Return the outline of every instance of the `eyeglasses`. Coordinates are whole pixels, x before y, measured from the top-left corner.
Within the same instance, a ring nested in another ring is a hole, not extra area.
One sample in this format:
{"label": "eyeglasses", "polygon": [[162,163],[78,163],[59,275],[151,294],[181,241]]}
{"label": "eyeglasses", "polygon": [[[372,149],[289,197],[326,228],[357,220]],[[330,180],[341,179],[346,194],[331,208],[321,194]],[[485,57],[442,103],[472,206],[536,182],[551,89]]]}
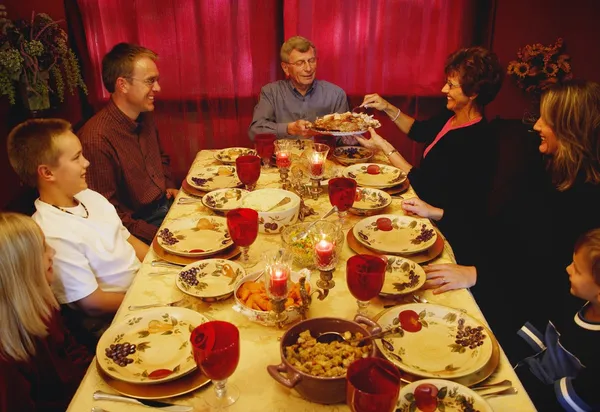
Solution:
{"label": "eyeglasses", "polygon": [[456,88],[460,88],[462,86],[459,84],[455,84],[448,80],[447,79],[446,84],[449,88],[451,90]]}
{"label": "eyeglasses", "polygon": [[153,77],[146,79],[140,79],[132,77],[126,77],[127,79],[132,80],[137,80],[143,82],[146,86],[151,87],[153,87],[155,83],[158,83],[160,79],[158,76],[157,77]]}
{"label": "eyeglasses", "polygon": [[295,62],[288,62],[287,64],[293,65],[299,68],[301,68],[305,66],[305,64],[308,64],[310,66],[315,66],[317,62],[317,58],[315,57],[314,57],[307,60],[299,60]]}

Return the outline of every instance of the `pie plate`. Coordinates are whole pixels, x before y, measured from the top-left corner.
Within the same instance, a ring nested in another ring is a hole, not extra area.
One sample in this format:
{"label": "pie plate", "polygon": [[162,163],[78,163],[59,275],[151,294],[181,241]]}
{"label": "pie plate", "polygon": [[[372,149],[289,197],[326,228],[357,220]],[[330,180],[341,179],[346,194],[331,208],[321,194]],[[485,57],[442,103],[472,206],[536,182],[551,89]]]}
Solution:
{"label": "pie plate", "polygon": [[407,294],[416,291],[422,287],[426,280],[426,274],[422,267],[418,264],[408,259],[399,256],[385,255],[388,261],[386,271],[384,283],[380,294],[384,296],[390,296]]}
{"label": "pie plate", "polygon": [[220,150],[214,154],[215,159],[225,164],[235,164],[238,157],[248,155],[256,155],[256,151],[253,149],[241,147],[231,147],[233,148],[228,148]]}
{"label": "pie plate", "polygon": [[187,183],[194,188],[203,191],[207,192],[218,189],[225,188],[238,187],[242,185],[241,181],[237,178],[236,166],[223,165],[221,166],[210,166],[196,171],[188,175],[186,178]]}
{"label": "pie plate", "polygon": [[431,247],[437,241],[437,234],[434,227],[428,219],[424,219],[401,215],[387,214],[367,217],[356,223],[352,230],[357,240],[365,246],[371,249],[382,253],[408,255],[418,253]]}
{"label": "pie plate", "polygon": [[465,386],[455,382],[441,379],[423,379],[405,386],[401,389],[396,411],[399,412],[411,412],[422,411],[417,406],[415,392],[418,387],[422,385],[434,385],[437,389],[437,395],[432,396],[434,404],[437,403],[437,410],[448,412],[461,412],[466,411],[493,412],[490,406],[479,394]]}
{"label": "pie plate", "polygon": [[186,218],[170,221],[163,225],[157,234],[157,240],[160,246],[168,252],[177,255],[188,257],[199,257],[212,255],[227,248],[233,244],[227,229],[227,221],[225,217],[215,216],[206,216],[199,218]]}
{"label": "pie plate", "polygon": [[179,289],[187,294],[201,298],[217,298],[227,295],[232,294],[237,280],[245,276],[245,271],[242,266],[232,261],[223,259],[206,259],[186,266],[181,270],[176,279],[176,284]]}
{"label": "pie plate", "polygon": [[492,355],[492,340],[484,326],[472,317],[458,310],[434,304],[413,303],[399,306],[380,316],[378,323],[385,330],[400,325],[403,330],[402,336],[376,340],[376,344],[384,356],[402,370],[417,376],[448,379],[459,378],[476,372],[485,366]]}
{"label": "pie plate", "polygon": [[[120,321],[111,325],[104,333],[99,340],[96,351],[97,361],[103,372],[115,379],[131,383],[144,384],[152,384],[174,380],[191,372],[197,368],[189,341],[191,333],[195,327],[209,320],[193,310],[179,307],[161,307],[136,312],[135,315],[125,317]],[[107,356],[106,349],[120,343],[136,344],[135,352],[126,356],[133,361],[125,366],[121,366]]]}
{"label": "pie plate", "polygon": [[384,188],[388,188],[396,186],[400,184],[406,180],[407,175],[398,168],[388,165],[369,163],[359,163],[346,167],[343,171],[344,176],[356,180],[357,184],[362,187]]}

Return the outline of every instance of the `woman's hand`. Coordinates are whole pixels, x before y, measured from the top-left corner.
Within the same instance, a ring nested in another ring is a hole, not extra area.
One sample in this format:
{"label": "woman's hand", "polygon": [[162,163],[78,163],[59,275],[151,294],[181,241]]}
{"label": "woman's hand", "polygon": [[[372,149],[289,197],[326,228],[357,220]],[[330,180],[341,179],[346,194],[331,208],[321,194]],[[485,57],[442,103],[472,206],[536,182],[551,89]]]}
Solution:
{"label": "woman's hand", "polygon": [[443,209],[432,206],[420,199],[416,197],[403,200],[401,205],[404,211],[409,215],[414,215],[425,218],[429,218],[438,221],[443,217],[444,211]]}
{"label": "woman's hand", "polygon": [[369,140],[361,136],[354,136],[359,143],[366,148],[371,149],[377,151],[381,150],[385,151],[387,147],[392,147],[384,138],[376,133],[373,128],[369,128],[370,136]]}
{"label": "woman's hand", "polygon": [[424,285],[424,289],[433,289],[433,294],[439,294],[451,290],[466,288],[468,288],[476,284],[477,276],[477,271],[475,266],[463,266],[455,264],[432,264],[423,267],[426,273],[427,279]]}
{"label": "woman's hand", "polygon": [[381,111],[384,111],[389,108],[390,104],[384,99],[376,93],[374,94],[369,94],[364,97],[361,107],[365,107],[366,108],[371,107]]}

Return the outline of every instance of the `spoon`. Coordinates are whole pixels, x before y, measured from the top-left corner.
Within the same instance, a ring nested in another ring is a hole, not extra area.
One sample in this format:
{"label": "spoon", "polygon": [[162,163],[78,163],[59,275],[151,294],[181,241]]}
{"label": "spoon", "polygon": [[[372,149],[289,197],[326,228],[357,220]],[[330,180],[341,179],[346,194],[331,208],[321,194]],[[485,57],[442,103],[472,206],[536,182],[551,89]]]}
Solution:
{"label": "spoon", "polygon": [[317,342],[321,343],[342,342],[352,343],[357,342],[360,344],[365,341],[375,339],[379,339],[389,335],[401,333],[403,331],[400,326],[396,326],[396,327],[371,335],[358,339],[346,339],[341,333],[337,332],[325,332],[321,334],[316,338]]}
{"label": "spoon", "polygon": [[279,202],[265,211],[266,212],[268,212],[278,207],[286,204],[291,202],[291,198],[286,196]]}
{"label": "spoon", "polygon": [[296,242],[303,239],[307,236],[309,231],[317,222],[326,218],[332,214],[338,211],[337,205],[336,207],[335,205],[332,209],[319,219],[315,221],[308,225],[306,229],[301,233],[295,236],[291,239],[291,242]]}

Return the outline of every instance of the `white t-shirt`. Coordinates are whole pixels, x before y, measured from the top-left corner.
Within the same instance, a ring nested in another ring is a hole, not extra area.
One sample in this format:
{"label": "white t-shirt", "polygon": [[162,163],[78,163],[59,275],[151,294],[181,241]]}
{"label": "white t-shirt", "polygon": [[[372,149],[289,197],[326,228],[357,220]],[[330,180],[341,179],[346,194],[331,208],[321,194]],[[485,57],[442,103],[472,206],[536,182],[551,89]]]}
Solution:
{"label": "white t-shirt", "polygon": [[[62,304],[75,302],[88,296],[98,288],[105,292],[126,292],[141,264],[135,253],[134,249],[127,240],[131,234],[123,225],[113,205],[100,194],[87,188],[75,196],[81,204],[75,208],[62,208],[73,213],[68,213],[38,199],[35,201],[36,213],[32,216],[44,232],[47,243],[56,250],[53,266],[55,277],[52,287],[58,301]],[[89,216],[85,218],[85,208],[89,211]]]}

